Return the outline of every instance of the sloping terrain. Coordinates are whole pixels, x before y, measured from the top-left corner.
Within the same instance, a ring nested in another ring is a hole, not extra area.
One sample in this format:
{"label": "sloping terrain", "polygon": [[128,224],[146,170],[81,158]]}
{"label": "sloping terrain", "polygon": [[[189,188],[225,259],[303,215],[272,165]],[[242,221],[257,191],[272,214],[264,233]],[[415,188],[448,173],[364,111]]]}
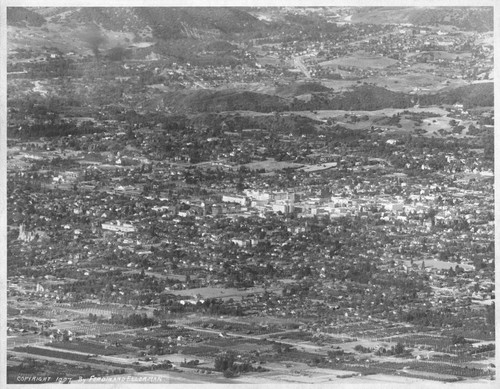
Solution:
{"label": "sloping terrain", "polygon": [[[269,112],[289,110],[294,111],[321,110],[355,110],[370,111],[388,108],[409,108],[416,104],[414,95],[400,92],[396,92],[380,87],[369,85],[362,85],[341,93],[330,93],[319,90],[314,92],[314,87],[308,84],[299,84],[288,87],[280,87],[276,95],[237,90],[225,90],[221,91],[207,90],[199,90],[168,92],[163,97],[163,104],[179,112],[185,111],[196,112],[251,111],[269,113]],[[420,105],[436,105],[461,103],[468,108],[472,107],[493,106],[493,83],[479,83],[441,91],[435,94],[419,95]],[[308,87],[311,98],[306,101],[291,98],[306,93]]]}
{"label": "sloping terrain", "polygon": [[8,21],[9,25],[16,25],[27,18],[30,19],[31,24],[39,26],[45,22],[43,15],[52,23],[83,25],[97,25],[104,29],[115,31],[137,32],[145,28],[152,28],[155,36],[164,39],[173,39],[192,36],[206,32],[214,32],[221,35],[241,32],[262,27],[266,24],[240,8],[210,7],[110,7],[49,7],[39,8],[35,7],[29,8],[16,7],[9,8]]}
{"label": "sloping terrain", "polygon": [[211,33],[219,36],[262,28],[265,24],[246,12],[235,8],[221,8],[217,7],[211,8],[196,7],[184,8],[164,7],[166,8],[136,8],[134,12],[152,28],[154,37],[168,40],[185,37],[197,37],[201,36],[205,33]]}
{"label": "sloping terrain", "polygon": [[165,94],[164,99],[165,105],[173,107],[177,110],[181,111],[204,112],[227,111],[245,110],[261,112],[268,112],[284,110],[288,106],[287,101],[277,96],[245,91],[232,90],[226,91],[196,90],[198,91],[178,92],[173,92]]}
{"label": "sloping terrain", "polygon": [[[227,41],[234,39],[234,34],[265,29],[267,24],[239,8],[208,7],[158,7],[154,8],[144,7],[34,7],[28,8],[18,7],[8,7],[9,47],[23,47],[29,42],[36,42],[31,46],[38,47],[38,41],[43,42],[40,46],[50,46],[62,48],[66,51],[83,52],[81,43],[88,41],[88,35],[99,36],[103,38],[100,46],[108,49],[117,45],[126,46],[139,41],[147,42],[158,41],[163,44],[158,46],[162,54],[177,57],[192,56],[186,44],[197,40],[199,47],[194,48],[197,53],[203,46],[207,51],[216,53],[235,51],[238,47]],[[175,55],[175,47],[179,41],[182,55]],[[173,45],[173,55],[168,48]]]}
{"label": "sloping terrain", "polygon": [[294,83],[287,85],[282,85],[276,88],[276,94],[284,97],[304,95],[305,94],[323,92],[328,92],[332,90],[324,86],[319,83],[311,82],[306,83]]}
{"label": "sloping terrain", "polygon": [[238,49],[238,47],[226,41],[216,41],[209,43],[206,47],[207,52],[208,51],[219,52],[226,52]]}
{"label": "sloping terrain", "polygon": [[493,30],[493,7],[466,8],[458,7],[451,8],[447,7],[359,7],[352,17],[351,22],[376,23],[409,23],[420,26],[429,26],[448,25],[457,27],[463,30],[470,30],[482,32]]}
{"label": "sloping terrain", "polygon": [[494,82],[487,82],[485,83],[481,83],[473,84],[451,89],[444,90],[434,95],[423,96],[425,97],[420,99],[422,104],[452,104],[459,103],[464,104],[465,107],[477,107],[488,106],[492,107],[494,104]]}
{"label": "sloping terrain", "polygon": [[8,25],[23,27],[33,26],[40,27],[46,22],[45,18],[41,15],[37,13],[26,8],[20,7],[7,7],[7,21]]}

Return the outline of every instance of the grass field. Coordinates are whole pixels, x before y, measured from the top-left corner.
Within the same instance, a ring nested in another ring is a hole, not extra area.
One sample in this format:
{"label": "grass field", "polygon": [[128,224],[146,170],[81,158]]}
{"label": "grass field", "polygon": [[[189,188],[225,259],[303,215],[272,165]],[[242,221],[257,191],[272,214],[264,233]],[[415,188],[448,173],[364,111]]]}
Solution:
{"label": "grass field", "polygon": [[277,66],[280,62],[280,60],[278,58],[270,56],[265,56],[263,57],[257,57],[257,63],[261,64],[262,65],[268,65]]}
{"label": "grass field", "polygon": [[402,92],[407,93],[414,92],[415,88],[419,88],[421,93],[433,93],[450,86],[457,87],[465,85],[464,80],[452,80],[425,72],[416,71],[408,72],[406,70],[404,74],[370,77],[364,80],[366,82],[370,84],[373,83],[378,86],[383,87],[396,92]]}
{"label": "grass field", "polygon": [[[422,128],[426,130],[432,134],[439,135],[439,130],[443,128],[448,131],[452,130],[449,123],[451,119],[447,117],[438,117],[425,119],[424,118]],[[467,132],[467,128],[472,124],[476,126],[480,126],[476,122],[468,120],[460,121],[460,125],[466,126],[465,127],[461,134],[454,134],[454,136],[460,137],[464,137]]]}
{"label": "grass field", "polygon": [[348,57],[338,58],[333,60],[322,62],[318,65],[325,67],[352,66],[360,68],[371,68],[382,69],[396,64],[398,61],[390,58],[377,56],[371,56],[360,54]]}
{"label": "grass field", "polygon": [[[416,264],[420,267],[422,264],[422,262],[425,262],[425,266],[427,267],[431,267],[437,269],[441,269],[439,270],[446,269],[454,268],[458,265],[461,266],[465,266],[458,263],[452,262],[447,262],[436,260],[426,260],[424,261],[414,261],[414,264]],[[405,264],[410,267],[410,261],[406,261]]]}
{"label": "grass field", "polygon": [[258,161],[242,165],[240,166],[244,166],[251,170],[265,169],[266,172],[285,169],[286,168],[298,168],[304,165],[291,162],[280,161],[278,162],[273,159],[269,159],[265,161]]}
{"label": "grass field", "polygon": [[433,113],[445,116],[449,113],[447,111],[438,107],[422,107],[420,108],[408,108],[404,109],[392,108],[388,108],[379,110],[369,111],[355,111],[333,110],[320,110],[314,111],[315,113],[308,111],[295,111],[294,114],[303,116],[318,120],[330,118],[340,117],[344,117],[345,114],[361,116],[367,115],[371,118],[378,118],[386,116],[390,117],[396,114],[401,113],[406,110],[406,111],[418,113],[419,112],[428,112]]}
{"label": "grass field", "polygon": [[356,81],[350,80],[322,80],[321,83],[324,86],[331,89],[334,92],[340,92],[349,90],[353,87],[357,85],[358,85]]}
{"label": "grass field", "polygon": [[[51,47],[56,47],[64,52],[73,51],[80,54],[91,56],[92,52],[89,46],[82,38],[74,26],[61,26],[60,24],[46,23],[45,27],[35,27],[31,26],[30,29],[26,29],[12,26],[8,26],[9,50],[14,50],[18,48],[23,48],[28,45],[34,48],[47,46],[49,41]],[[106,31],[106,40],[102,48],[104,50],[127,43],[127,38],[130,42],[135,37],[134,33],[118,32]]]}
{"label": "grass field", "polygon": [[198,288],[186,290],[170,291],[170,293],[179,296],[193,296],[199,294],[204,298],[213,298],[230,299],[228,298],[238,299],[249,294],[254,293],[260,293],[264,291],[264,288],[256,287],[258,288],[250,288],[242,290],[235,288],[225,288],[205,287],[201,287],[203,288]]}
{"label": "grass field", "polygon": [[438,59],[449,60],[454,60],[458,57],[461,59],[466,58],[470,58],[472,54],[470,53],[451,53],[444,51],[421,51],[423,52],[413,54],[409,54],[408,57],[412,58],[410,57],[420,56],[424,54],[430,54],[434,55],[434,60],[440,60]]}

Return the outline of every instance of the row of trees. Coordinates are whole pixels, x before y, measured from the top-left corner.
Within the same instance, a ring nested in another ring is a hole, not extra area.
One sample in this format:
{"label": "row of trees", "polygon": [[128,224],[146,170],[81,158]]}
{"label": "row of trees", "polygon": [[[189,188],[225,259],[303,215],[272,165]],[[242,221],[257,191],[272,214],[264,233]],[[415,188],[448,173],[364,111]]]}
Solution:
{"label": "row of trees", "polygon": [[218,355],[215,359],[214,364],[214,368],[216,371],[223,372],[225,378],[230,378],[235,377],[243,373],[255,371],[264,371],[263,367],[254,368],[250,362],[246,360],[238,360],[236,354],[232,351],[228,351]]}
{"label": "row of trees", "polygon": [[[120,324],[132,327],[149,327],[158,324],[157,320],[149,317],[145,314],[140,315],[135,313],[128,316],[125,316],[121,314],[112,314],[111,318],[107,322],[114,324]],[[89,312],[88,319],[91,323],[99,322],[103,321],[102,317],[98,316]]]}

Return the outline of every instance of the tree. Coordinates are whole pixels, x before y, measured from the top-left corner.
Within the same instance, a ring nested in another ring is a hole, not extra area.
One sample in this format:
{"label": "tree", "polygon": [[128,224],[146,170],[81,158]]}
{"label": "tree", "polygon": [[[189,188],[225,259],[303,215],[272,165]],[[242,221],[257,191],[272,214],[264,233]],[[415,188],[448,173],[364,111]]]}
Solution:
{"label": "tree", "polygon": [[244,183],[242,178],[240,178],[236,186],[236,191],[239,192],[243,192],[243,191],[246,187],[246,185]]}
{"label": "tree", "polygon": [[403,354],[405,352],[405,348],[403,344],[399,342],[398,342],[396,346],[394,348],[394,353],[397,355]]}
{"label": "tree", "polygon": [[233,353],[231,352],[226,352],[226,353],[219,355],[215,358],[214,367],[216,371],[220,371],[224,372],[233,368],[234,364],[235,357]]}
{"label": "tree", "polygon": [[452,344],[465,344],[467,343],[466,339],[462,336],[459,336],[455,334],[453,334],[451,340]]}
{"label": "tree", "polygon": [[99,58],[99,47],[107,41],[107,38],[97,29],[89,29],[81,34],[81,39],[88,44],[94,54],[95,58]]}
{"label": "tree", "polygon": [[227,370],[224,370],[223,374],[225,378],[231,378],[235,377],[235,373],[231,370],[229,369],[225,369]]}
{"label": "tree", "polygon": [[129,54],[129,53],[125,48],[118,46],[116,46],[108,51],[107,56],[109,60],[114,61],[123,61]]}

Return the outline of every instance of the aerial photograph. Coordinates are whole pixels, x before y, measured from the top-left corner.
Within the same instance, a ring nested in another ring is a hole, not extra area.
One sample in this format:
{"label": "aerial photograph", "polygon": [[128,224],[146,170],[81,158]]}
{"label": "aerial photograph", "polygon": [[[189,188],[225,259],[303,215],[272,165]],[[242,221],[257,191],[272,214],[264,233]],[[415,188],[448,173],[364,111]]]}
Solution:
{"label": "aerial photograph", "polygon": [[155,7],[7,7],[6,93],[7,227],[6,321],[3,375],[9,385],[112,384],[325,385],[495,386],[494,15],[493,6],[351,6],[347,6]]}

